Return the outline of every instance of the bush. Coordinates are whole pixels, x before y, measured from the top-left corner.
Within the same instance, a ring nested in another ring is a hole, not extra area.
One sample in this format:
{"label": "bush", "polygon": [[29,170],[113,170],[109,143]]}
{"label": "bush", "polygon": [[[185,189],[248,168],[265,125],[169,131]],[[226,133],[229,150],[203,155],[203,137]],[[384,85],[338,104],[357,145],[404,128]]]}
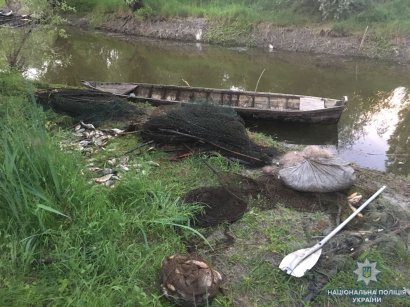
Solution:
{"label": "bush", "polygon": [[375,8],[373,8],[362,12],[358,14],[355,18],[358,22],[364,23],[379,22],[383,22],[388,20],[389,18],[389,14],[385,11]]}
{"label": "bush", "polygon": [[127,5],[134,11],[135,11],[143,7],[144,7],[143,1],[141,0],[124,0]]}
{"label": "bush", "polygon": [[366,8],[367,4],[364,0],[317,0],[319,3],[319,10],[321,13],[323,19],[340,19],[349,17],[360,12]]}

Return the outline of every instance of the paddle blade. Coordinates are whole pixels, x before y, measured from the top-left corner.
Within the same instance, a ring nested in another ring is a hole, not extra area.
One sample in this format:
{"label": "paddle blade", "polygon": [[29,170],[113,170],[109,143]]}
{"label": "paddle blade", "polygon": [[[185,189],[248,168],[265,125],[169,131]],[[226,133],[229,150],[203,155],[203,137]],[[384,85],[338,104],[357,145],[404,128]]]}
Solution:
{"label": "paddle blade", "polygon": [[322,250],[320,249],[310,255],[304,259],[305,255],[312,249],[308,248],[306,249],[302,249],[289,254],[280,262],[279,268],[289,274],[296,277],[300,277],[304,276],[305,272],[313,267],[317,262],[320,257]]}

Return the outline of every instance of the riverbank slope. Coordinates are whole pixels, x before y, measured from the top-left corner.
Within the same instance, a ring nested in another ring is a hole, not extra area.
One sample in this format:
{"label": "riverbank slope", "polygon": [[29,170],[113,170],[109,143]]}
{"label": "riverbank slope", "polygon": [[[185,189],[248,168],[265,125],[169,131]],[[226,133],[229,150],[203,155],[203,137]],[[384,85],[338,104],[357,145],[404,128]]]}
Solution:
{"label": "riverbank slope", "polygon": [[[345,56],[353,56],[389,60],[402,63],[410,63],[410,35],[389,38],[375,37],[368,33],[336,32],[326,25],[294,26],[279,26],[269,22],[263,22],[245,27],[240,26],[237,21],[217,21],[204,18],[193,17],[181,18],[176,17],[157,20],[136,18],[132,13],[124,12],[117,12],[104,21],[95,25],[96,28],[101,30],[145,37],[203,43],[219,44],[231,46],[247,46],[265,48],[271,52],[276,50]],[[91,26],[85,19],[71,19],[74,25]]]}
{"label": "riverbank slope", "polygon": [[[401,63],[410,63],[410,8],[405,0],[397,0],[386,2],[340,1],[336,2],[320,0],[254,1],[188,1],[184,0],[162,1],[122,1],[118,0],[102,1],[88,1],[66,0],[57,4],[43,3],[26,4],[18,0],[5,2],[14,11],[20,13],[30,13],[43,19],[45,15],[72,15],[68,17],[72,25],[94,28],[136,36],[204,43],[220,44],[230,46],[248,46],[264,48],[271,51],[277,50],[346,56],[351,56],[390,60]],[[3,1],[0,6],[5,6]]]}

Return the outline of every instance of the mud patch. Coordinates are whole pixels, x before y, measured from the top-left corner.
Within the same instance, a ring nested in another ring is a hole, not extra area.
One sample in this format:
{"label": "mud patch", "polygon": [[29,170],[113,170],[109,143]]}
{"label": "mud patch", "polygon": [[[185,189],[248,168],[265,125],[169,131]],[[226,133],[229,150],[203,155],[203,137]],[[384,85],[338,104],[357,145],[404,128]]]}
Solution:
{"label": "mud patch", "polygon": [[174,18],[168,19],[146,20],[137,19],[130,13],[118,13],[110,18],[100,26],[98,28],[102,30],[146,37],[184,41],[198,41],[202,40],[202,33],[207,32],[208,22],[203,18]]}

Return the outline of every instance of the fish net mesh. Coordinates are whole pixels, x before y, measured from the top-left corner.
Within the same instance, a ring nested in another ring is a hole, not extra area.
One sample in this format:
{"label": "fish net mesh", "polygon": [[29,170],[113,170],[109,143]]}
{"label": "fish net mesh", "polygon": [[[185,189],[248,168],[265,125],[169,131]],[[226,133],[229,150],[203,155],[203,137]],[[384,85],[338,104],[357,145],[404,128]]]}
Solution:
{"label": "fish net mesh", "polygon": [[185,195],[184,200],[187,203],[197,203],[203,207],[203,210],[195,216],[194,224],[201,227],[212,226],[226,222],[234,222],[243,216],[247,208],[247,203],[242,199],[231,193],[223,187],[204,187],[192,190]]}
{"label": "fish net mesh", "polygon": [[268,209],[272,208],[278,203],[285,204],[297,210],[313,212],[324,208],[319,204],[317,196],[312,193],[304,193],[292,190],[282,184],[282,182],[273,176],[261,176],[255,179],[236,173],[221,171],[217,171],[208,165],[217,177],[220,184],[218,187],[203,187],[191,190],[185,195],[184,200],[187,203],[197,203],[203,207],[203,211],[197,214],[195,224],[202,227],[215,225],[226,222],[233,222],[241,218],[244,213],[247,209],[249,197],[264,196],[266,201],[262,209]]}
{"label": "fish net mesh", "polygon": [[143,133],[144,137],[166,144],[172,144],[192,142],[199,142],[209,146],[227,156],[242,160],[252,165],[262,165],[269,164],[275,153],[275,149],[259,146],[250,140],[243,121],[232,108],[228,108],[202,103],[186,105],[169,110],[165,115],[154,117],[144,124],[143,129]]}
{"label": "fish net mesh", "polygon": [[130,103],[123,99],[111,94],[94,90],[74,89],[52,89],[37,92],[36,96],[38,102],[44,106],[49,107],[58,113],[63,113],[68,115],[79,121],[84,121],[91,122],[97,126],[105,122],[110,121],[137,120],[146,113],[137,106]]}

